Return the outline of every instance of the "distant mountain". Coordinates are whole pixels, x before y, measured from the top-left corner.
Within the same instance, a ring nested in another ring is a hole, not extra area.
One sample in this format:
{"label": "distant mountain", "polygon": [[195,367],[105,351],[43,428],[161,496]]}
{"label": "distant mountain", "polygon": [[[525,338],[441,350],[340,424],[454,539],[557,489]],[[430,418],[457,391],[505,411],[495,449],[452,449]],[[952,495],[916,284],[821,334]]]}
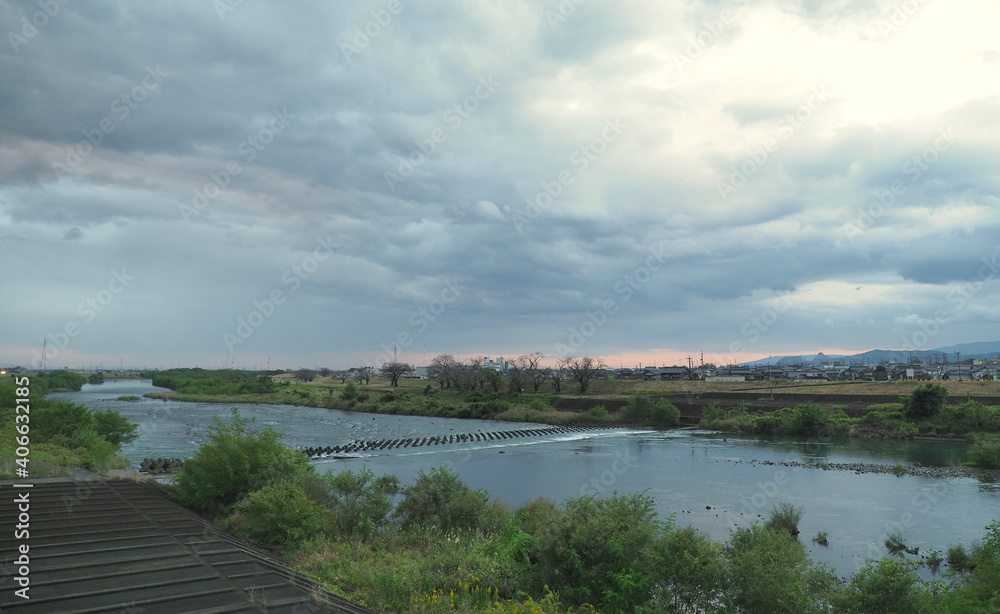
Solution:
{"label": "distant mountain", "polygon": [[826,364],[832,361],[837,363],[844,362],[852,363],[877,364],[881,362],[890,362],[907,363],[911,356],[923,361],[940,362],[944,357],[950,362],[955,362],[957,358],[954,352],[961,352],[962,359],[996,359],[1000,351],[1000,340],[990,342],[974,342],[927,350],[917,350],[913,351],[876,349],[852,355],[827,355],[823,353],[793,356],[775,356],[746,363],[753,366],[764,365],[793,365],[797,364],[810,365]]}

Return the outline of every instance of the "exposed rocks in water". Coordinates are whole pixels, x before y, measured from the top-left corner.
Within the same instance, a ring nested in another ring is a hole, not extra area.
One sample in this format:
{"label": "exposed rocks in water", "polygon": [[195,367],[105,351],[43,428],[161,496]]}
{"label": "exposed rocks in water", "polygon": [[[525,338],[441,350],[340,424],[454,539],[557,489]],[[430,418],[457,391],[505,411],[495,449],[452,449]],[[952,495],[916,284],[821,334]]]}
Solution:
{"label": "exposed rocks in water", "polygon": [[885,473],[899,476],[906,475],[943,478],[970,477],[985,481],[1000,481],[1000,470],[995,470],[967,467],[944,467],[926,466],[918,464],[906,465],[893,465],[873,463],[849,462],[811,462],[789,461],[751,460],[730,460],[737,464],[747,463],[753,464],[840,471],[851,471],[857,474],[878,473]]}

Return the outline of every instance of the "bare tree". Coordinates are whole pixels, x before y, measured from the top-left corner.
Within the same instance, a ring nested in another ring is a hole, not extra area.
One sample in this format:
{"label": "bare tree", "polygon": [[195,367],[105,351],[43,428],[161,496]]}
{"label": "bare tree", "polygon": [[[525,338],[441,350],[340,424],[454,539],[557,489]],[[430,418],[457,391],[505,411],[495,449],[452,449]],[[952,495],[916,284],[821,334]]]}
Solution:
{"label": "bare tree", "polygon": [[581,358],[569,358],[566,364],[569,370],[570,377],[580,385],[580,394],[586,393],[588,387],[596,372],[604,367],[600,360],[589,357]]}
{"label": "bare tree", "polygon": [[370,367],[355,367],[350,369],[351,372],[353,372],[355,378],[359,383],[363,381],[365,385],[368,385],[373,374],[374,369]]}
{"label": "bare tree", "polygon": [[307,382],[313,381],[316,376],[316,371],[309,369],[303,368],[295,371],[295,377],[300,380]]}
{"label": "bare tree", "polygon": [[321,368],[318,372],[320,376],[325,377],[330,377],[332,373],[332,371],[328,368],[323,367],[325,368]]}
{"label": "bare tree", "polygon": [[353,375],[350,371],[343,370],[333,372],[333,376],[341,381],[342,384],[345,384],[347,380]]}
{"label": "bare tree", "polygon": [[541,362],[544,358],[543,353],[537,352],[530,354],[522,355],[513,361],[521,373],[521,380],[526,383],[530,383],[537,394],[542,384],[550,376],[542,366]]}
{"label": "bare tree", "polygon": [[442,389],[446,387],[460,387],[460,381],[459,373],[462,367],[453,356],[448,354],[443,354],[435,357],[431,362],[428,374],[430,378],[437,382]]}
{"label": "bare tree", "polygon": [[381,375],[390,379],[392,387],[397,387],[399,378],[408,373],[413,372],[413,368],[410,364],[393,361],[391,362],[384,363],[381,368]]}
{"label": "bare tree", "polygon": [[548,377],[554,384],[557,393],[561,393],[561,385],[566,376],[568,359],[559,359],[555,368],[546,370]]}
{"label": "bare tree", "polygon": [[462,379],[464,386],[471,390],[475,390],[481,388],[485,381],[485,375],[484,357],[480,356],[473,356],[468,359],[466,364],[462,369]]}

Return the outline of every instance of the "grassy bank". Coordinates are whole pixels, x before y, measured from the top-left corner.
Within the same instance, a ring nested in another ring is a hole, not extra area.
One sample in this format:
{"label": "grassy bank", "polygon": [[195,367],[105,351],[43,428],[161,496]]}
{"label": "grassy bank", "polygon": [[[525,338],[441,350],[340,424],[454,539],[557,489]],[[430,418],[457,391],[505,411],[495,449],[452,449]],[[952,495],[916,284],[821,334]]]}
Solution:
{"label": "grassy bank", "polygon": [[899,403],[872,405],[869,412],[859,417],[850,417],[837,408],[815,404],[802,404],[769,412],[750,412],[744,404],[731,408],[707,407],[700,425],[706,429],[757,434],[776,434],[818,437],[843,437],[911,439],[918,436],[959,438],[973,444],[970,450],[970,465],[994,470],[1000,466],[1000,407],[984,405],[973,400],[957,405],[946,405],[947,392],[943,387],[927,384],[915,389]]}
{"label": "grassy bank", "polygon": [[[850,578],[838,578],[828,568],[812,563],[797,535],[800,516],[809,511],[781,502],[763,523],[734,530],[723,544],[655,514],[653,500],[644,494],[570,498],[561,504],[539,498],[512,511],[485,491],[471,489],[444,468],[421,472],[414,484],[401,488],[397,479],[364,471],[321,475],[297,453],[281,446],[278,432],[259,428],[237,414],[210,430],[209,438],[176,476],[175,497],[187,506],[211,514],[238,534],[268,545],[327,589],[382,613],[495,612],[549,614],[573,612],[765,612],[777,614],[878,612],[911,614],[992,612],[1000,606],[1000,522],[988,526],[984,540],[969,549],[956,545],[945,558],[935,553],[924,562],[907,558],[905,543],[895,556],[870,561]],[[915,571],[922,564],[953,575],[951,583],[923,582]],[[826,532],[815,537],[818,544],[827,539]]]}
{"label": "grassy bank", "polygon": [[[122,444],[134,440],[137,435],[135,424],[130,423],[114,410],[94,411],[81,405],[44,398],[51,390],[49,384],[61,387],[73,385],[78,382],[54,371],[57,375],[0,377],[0,479],[15,478],[19,469],[25,469],[31,478],[69,475],[74,467],[81,467],[100,473],[128,467],[128,461],[118,453]],[[28,390],[27,403],[17,401]]]}

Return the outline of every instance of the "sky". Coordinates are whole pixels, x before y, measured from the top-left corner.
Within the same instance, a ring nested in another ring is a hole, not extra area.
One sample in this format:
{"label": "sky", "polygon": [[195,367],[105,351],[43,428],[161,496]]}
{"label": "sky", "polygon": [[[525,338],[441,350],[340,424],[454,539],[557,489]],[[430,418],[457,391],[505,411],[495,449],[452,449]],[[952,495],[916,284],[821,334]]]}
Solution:
{"label": "sky", "polygon": [[549,363],[567,356],[600,356],[608,365],[686,364],[688,356],[722,364],[782,354],[928,348],[1000,338],[1000,5],[994,0],[639,0],[623,3],[589,0],[454,0],[83,2],[0,2],[0,364],[41,365],[43,342],[47,368],[91,366],[276,368],[378,366],[394,357],[421,366],[438,354],[504,356],[541,352]]}

